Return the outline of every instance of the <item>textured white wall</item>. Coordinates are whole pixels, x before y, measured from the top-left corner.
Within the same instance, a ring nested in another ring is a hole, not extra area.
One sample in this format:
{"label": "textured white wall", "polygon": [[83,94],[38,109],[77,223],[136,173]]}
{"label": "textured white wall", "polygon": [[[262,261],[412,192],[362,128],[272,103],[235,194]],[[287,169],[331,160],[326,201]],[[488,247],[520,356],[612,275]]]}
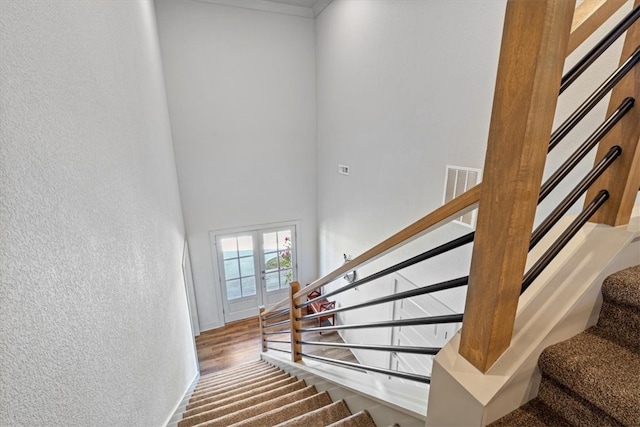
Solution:
{"label": "textured white wall", "polygon": [[153,7],[150,1],[0,1],[0,123],[0,425],[65,426],[159,426],[165,424],[196,372],[181,266],[184,233]]}
{"label": "textured white wall", "polygon": [[[344,252],[355,256],[442,204],[446,163],[481,168],[484,160],[505,3],[493,1],[365,1],[335,0],[317,19],[318,109],[318,214],[320,271],[326,272],[340,264]],[[403,272],[407,278],[422,285],[468,274],[470,251],[469,245],[437,260]],[[361,271],[361,277],[368,271],[470,231],[463,226],[451,224],[404,249],[396,256],[388,257]],[[350,292],[340,297],[345,305],[364,298],[376,284],[362,286],[359,293]],[[454,311],[460,309],[464,302],[464,291],[453,291],[443,296]],[[336,168],[340,162],[351,166],[350,176],[339,175]],[[345,317],[345,322],[362,320],[354,313]]]}
{"label": "textured white wall", "polygon": [[223,319],[219,284],[214,275],[213,258],[208,231],[295,220],[301,221],[298,245],[299,278],[303,283],[315,279],[316,262],[315,59],[314,19],[187,0],[157,0],[156,6],[178,172],[192,263],[200,325],[203,330],[222,325]]}

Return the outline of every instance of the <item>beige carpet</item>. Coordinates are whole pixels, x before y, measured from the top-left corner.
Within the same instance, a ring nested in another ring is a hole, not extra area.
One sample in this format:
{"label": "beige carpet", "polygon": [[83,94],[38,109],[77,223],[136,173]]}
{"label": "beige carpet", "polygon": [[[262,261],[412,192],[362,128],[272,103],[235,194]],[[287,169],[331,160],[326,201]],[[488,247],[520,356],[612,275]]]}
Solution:
{"label": "beige carpet", "polygon": [[640,266],[635,266],[612,275],[605,280],[602,290],[604,302],[597,325],[570,339],[545,349],[539,358],[539,366],[543,376],[538,397],[512,413],[493,423],[492,427],[578,426],[583,427],[620,426],[640,427]]}
{"label": "beige carpet", "polygon": [[194,390],[182,419],[178,424],[179,427],[205,426],[210,427],[260,427],[264,426],[295,427],[322,427],[326,426],[347,427],[376,427],[371,417],[365,410],[352,415],[344,400],[333,402],[327,392],[318,393],[314,386],[307,386],[306,383],[263,361],[256,361],[215,373],[203,376]]}

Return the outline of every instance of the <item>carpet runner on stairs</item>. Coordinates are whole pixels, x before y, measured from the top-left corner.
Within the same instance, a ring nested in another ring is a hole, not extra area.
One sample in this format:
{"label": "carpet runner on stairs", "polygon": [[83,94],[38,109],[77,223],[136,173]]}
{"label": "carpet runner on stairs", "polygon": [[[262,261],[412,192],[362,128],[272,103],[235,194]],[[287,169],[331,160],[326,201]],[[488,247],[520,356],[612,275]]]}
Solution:
{"label": "carpet runner on stairs", "polygon": [[489,426],[494,427],[578,426],[582,427],[621,426],[640,426],[640,266],[635,266],[611,275],[605,280],[602,289],[603,303],[598,324],[568,340],[549,347],[542,352],[539,361],[542,378],[538,397]]}
{"label": "carpet runner on stairs", "polygon": [[204,376],[200,379],[191,396],[178,427],[224,427],[228,426],[245,427],[277,426],[282,427],[376,427],[371,417],[365,410],[352,415],[344,400],[333,402],[327,392],[318,393],[314,386],[307,386],[306,383],[263,361],[256,361],[237,367]]}

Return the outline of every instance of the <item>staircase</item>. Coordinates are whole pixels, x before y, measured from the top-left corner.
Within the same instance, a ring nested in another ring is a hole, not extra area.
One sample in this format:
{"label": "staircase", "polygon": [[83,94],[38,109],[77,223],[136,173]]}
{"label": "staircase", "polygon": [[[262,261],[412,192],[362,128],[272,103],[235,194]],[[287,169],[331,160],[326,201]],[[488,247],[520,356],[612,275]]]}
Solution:
{"label": "staircase", "polygon": [[178,423],[178,427],[196,426],[201,427],[245,426],[250,427],[269,426],[296,427],[332,426],[339,427],[376,427],[368,412],[362,411],[352,415],[343,399],[334,403],[327,392],[318,393],[314,386],[307,386],[306,383],[263,361],[256,361],[222,371],[203,376],[193,391],[181,419]]}
{"label": "staircase", "polygon": [[529,427],[542,426],[640,426],[640,266],[635,266],[609,276],[602,286],[603,304],[598,324],[568,340],[549,347],[542,352],[539,361],[542,377],[538,397],[513,412],[491,424],[492,427],[525,426]]}

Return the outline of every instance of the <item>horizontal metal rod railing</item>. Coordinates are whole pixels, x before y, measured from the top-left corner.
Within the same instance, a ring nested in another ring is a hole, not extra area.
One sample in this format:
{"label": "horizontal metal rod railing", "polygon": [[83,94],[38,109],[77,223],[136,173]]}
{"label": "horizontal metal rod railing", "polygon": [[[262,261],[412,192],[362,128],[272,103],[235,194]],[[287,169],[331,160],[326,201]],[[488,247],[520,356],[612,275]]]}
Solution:
{"label": "horizontal metal rod railing", "polygon": [[634,105],[635,99],[628,96],[620,105],[587,139],[547,180],[541,187],[540,196],[538,203],[542,202],[556,187],[575,167],[600,141],[626,114]]}
{"label": "horizontal metal rod railing", "polygon": [[290,299],[286,298],[282,300],[277,302],[270,307],[266,309],[262,312],[262,315],[265,316],[271,314],[281,307],[286,306],[288,307],[289,300]]}
{"label": "horizontal metal rod railing", "polygon": [[290,350],[286,350],[280,349],[273,347],[267,347],[268,350],[279,351],[285,353],[291,354],[291,352]]}
{"label": "horizontal metal rod railing", "polygon": [[270,332],[263,331],[263,335],[277,335],[288,334],[290,333],[290,329],[285,329],[285,330]]}
{"label": "horizontal metal rod railing", "polygon": [[353,369],[370,371],[414,381],[423,383],[430,384],[431,378],[429,377],[398,371],[366,365],[332,359],[324,357],[311,355],[303,353],[297,353],[302,356],[314,360],[322,361],[322,362],[350,368]]}
{"label": "horizontal metal rod railing", "polygon": [[347,330],[371,328],[406,326],[415,326],[448,323],[457,323],[462,322],[463,314],[455,314],[451,315],[434,316],[408,319],[374,322],[357,324],[339,325],[319,327],[303,328],[298,329],[297,332],[317,332],[341,330]]}
{"label": "horizontal metal rod railing", "polygon": [[480,183],[401,230],[353,259],[313,282],[296,293],[293,297],[300,298],[311,292],[343,276],[347,273],[367,264],[389,252],[406,244],[449,221],[458,217],[474,209],[479,200],[482,184]]}
{"label": "horizontal metal rod railing", "polygon": [[324,294],[319,297],[301,303],[295,308],[301,308],[311,304],[316,301],[333,296],[382,277],[444,253],[472,242],[475,234],[472,232],[436,247],[421,254],[401,262],[349,284],[338,289]]}
{"label": "horizontal metal rod railing", "polygon": [[282,326],[290,323],[290,321],[289,319],[269,324],[265,324],[264,323],[263,328],[269,328],[273,327]]}
{"label": "horizontal metal rod railing", "polygon": [[594,91],[569,117],[552,133],[548,150],[549,152],[554,149],[557,145],[595,106],[640,60],[640,48],[637,48],[631,56]]}
{"label": "horizontal metal rod railing", "polygon": [[362,308],[394,301],[449,289],[464,286],[468,283],[468,276],[463,277],[426,286],[374,299],[361,303],[349,306],[340,307],[335,309],[328,310],[317,313],[302,316],[296,320],[306,320],[354,309]]}
{"label": "horizontal metal rod railing", "polygon": [[287,315],[289,315],[290,311],[290,309],[286,309],[276,313],[272,313],[265,316],[263,312],[263,318],[266,322],[266,320],[270,320]]}
{"label": "horizontal metal rod railing", "polygon": [[589,188],[620,155],[623,151],[618,145],[612,147],[602,160],[599,161],[592,169],[578,184],[558,205],[541,223],[532,234],[529,250],[534,247],[568,211]]}
{"label": "horizontal metal rod railing", "polygon": [[414,354],[429,355],[436,355],[441,348],[439,347],[428,347],[406,346],[382,345],[351,344],[347,343],[325,342],[306,341],[298,341],[299,344],[306,345],[340,348],[364,350],[372,350]]}
{"label": "horizontal metal rod railing", "polygon": [[637,6],[628,14],[611,30],[586,54],[564,75],[561,81],[560,95],[594,62],[640,17],[640,6]]}
{"label": "horizontal metal rod railing", "polygon": [[290,344],[291,344],[291,341],[279,340],[264,340],[265,342],[272,343]]}
{"label": "horizontal metal rod railing", "polygon": [[524,277],[521,289],[521,293],[523,293],[566,245],[593,215],[609,198],[609,193],[605,190],[601,190],[596,196],[578,216],[572,222],[569,226],[549,248],[528,271]]}

